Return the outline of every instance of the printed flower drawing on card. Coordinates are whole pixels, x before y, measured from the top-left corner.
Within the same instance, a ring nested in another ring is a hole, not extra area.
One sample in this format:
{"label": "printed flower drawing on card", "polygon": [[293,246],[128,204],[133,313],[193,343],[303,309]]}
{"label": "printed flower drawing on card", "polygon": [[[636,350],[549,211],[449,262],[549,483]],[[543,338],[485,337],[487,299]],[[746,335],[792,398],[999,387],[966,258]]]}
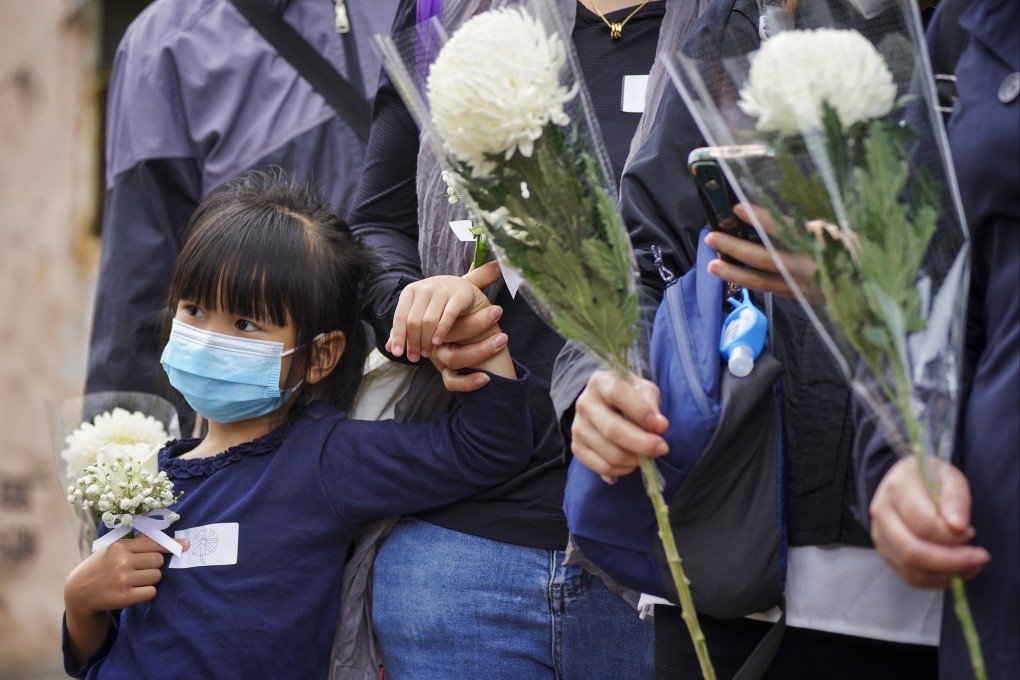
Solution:
{"label": "printed flower drawing on card", "polygon": [[191,544],[190,553],[199,557],[203,564],[207,564],[205,558],[215,553],[219,539],[215,530],[208,528],[203,528],[191,538]]}

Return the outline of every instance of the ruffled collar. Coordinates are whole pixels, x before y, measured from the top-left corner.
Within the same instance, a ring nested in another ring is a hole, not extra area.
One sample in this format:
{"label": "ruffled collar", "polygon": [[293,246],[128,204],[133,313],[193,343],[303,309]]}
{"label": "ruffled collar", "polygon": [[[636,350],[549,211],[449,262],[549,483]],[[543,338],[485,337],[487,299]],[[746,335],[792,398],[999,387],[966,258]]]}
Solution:
{"label": "ruffled collar", "polygon": [[215,455],[201,458],[183,459],[179,457],[194,449],[202,438],[185,438],[171,441],[158,454],[159,468],[165,471],[170,479],[182,479],[209,475],[242,459],[267,454],[277,450],[294,421],[292,417],[272,431],[258,438],[229,448]]}

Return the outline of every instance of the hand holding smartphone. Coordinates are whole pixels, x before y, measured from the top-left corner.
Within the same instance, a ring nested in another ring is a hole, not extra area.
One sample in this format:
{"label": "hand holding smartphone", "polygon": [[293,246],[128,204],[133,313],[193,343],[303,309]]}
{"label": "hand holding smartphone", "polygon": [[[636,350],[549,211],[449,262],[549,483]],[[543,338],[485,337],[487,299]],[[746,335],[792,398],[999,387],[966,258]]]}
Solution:
{"label": "hand holding smartphone", "polygon": [[[720,163],[720,159],[729,159],[766,156],[768,152],[764,145],[753,144],[715,147],[702,147],[694,150],[689,154],[688,167],[695,182],[709,228],[760,244],[760,239],[752,226],[738,219],[733,212],[733,208],[739,202],[724,174]],[[734,262],[732,258],[724,255],[723,259]]]}

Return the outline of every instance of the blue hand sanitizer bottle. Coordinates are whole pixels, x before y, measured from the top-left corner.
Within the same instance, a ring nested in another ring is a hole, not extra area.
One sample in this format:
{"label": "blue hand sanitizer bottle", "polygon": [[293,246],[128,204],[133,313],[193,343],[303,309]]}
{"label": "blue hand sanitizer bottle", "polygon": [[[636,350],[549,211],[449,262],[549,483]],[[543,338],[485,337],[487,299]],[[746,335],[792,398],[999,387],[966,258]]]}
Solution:
{"label": "blue hand sanitizer bottle", "polygon": [[734,308],[724,321],[720,341],[720,352],[723,358],[727,360],[730,372],[737,377],[744,377],[750,374],[753,369],[755,360],[759,357],[765,343],[768,323],[765,315],[751,303],[748,291],[743,288],[741,301],[728,297],[728,301]]}

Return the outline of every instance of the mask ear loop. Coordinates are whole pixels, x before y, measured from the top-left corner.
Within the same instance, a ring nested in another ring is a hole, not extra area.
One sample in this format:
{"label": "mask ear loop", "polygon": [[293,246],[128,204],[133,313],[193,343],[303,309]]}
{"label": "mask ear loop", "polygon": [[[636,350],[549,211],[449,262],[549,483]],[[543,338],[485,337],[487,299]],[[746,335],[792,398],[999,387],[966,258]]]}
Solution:
{"label": "mask ear loop", "polygon": [[[313,345],[319,340],[325,336],[325,332],[317,334],[311,341],[299,347],[303,347]],[[282,352],[280,356],[281,358],[292,354],[296,352],[299,346],[295,346],[289,350]]]}
{"label": "mask ear loop", "polygon": [[[299,389],[305,384],[305,380],[303,378],[290,388],[284,388],[284,390],[290,390],[290,395],[286,401],[288,401],[293,398]],[[313,345],[321,339],[327,334],[323,332],[316,335],[311,341],[299,347],[306,347]],[[281,353],[280,357],[288,356],[296,352],[299,346],[295,346],[294,348]]]}

